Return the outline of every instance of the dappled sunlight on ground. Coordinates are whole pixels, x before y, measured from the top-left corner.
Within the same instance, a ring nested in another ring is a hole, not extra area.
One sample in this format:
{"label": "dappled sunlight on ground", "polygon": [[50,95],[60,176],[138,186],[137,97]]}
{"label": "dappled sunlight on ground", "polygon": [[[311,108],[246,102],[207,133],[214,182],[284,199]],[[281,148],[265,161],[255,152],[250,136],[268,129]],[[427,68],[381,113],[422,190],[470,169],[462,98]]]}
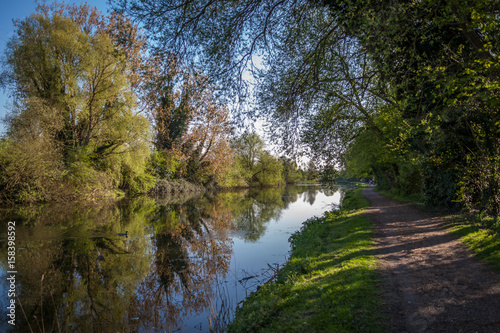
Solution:
{"label": "dappled sunlight on ground", "polygon": [[439,216],[413,207],[409,204],[396,202],[377,193],[370,189],[365,189],[364,194],[372,206],[367,213],[376,224],[376,246],[375,253],[379,260],[379,269],[383,277],[384,298],[387,303],[387,313],[391,318],[394,331],[423,332],[500,332],[500,317],[498,313],[500,306],[500,276],[478,261],[464,245],[444,229]]}

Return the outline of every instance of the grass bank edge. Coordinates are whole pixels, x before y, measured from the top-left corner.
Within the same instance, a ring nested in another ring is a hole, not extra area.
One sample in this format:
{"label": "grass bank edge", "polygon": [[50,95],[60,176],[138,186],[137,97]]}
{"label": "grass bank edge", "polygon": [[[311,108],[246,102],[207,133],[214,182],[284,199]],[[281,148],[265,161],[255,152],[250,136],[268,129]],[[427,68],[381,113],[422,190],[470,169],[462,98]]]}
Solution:
{"label": "grass bank edge", "polygon": [[[444,225],[447,230],[458,238],[482,261],[486,263],[496,271],[500,273],[500,226],[498,221],[495,223],[494,219],[490,217],[479,217],[478,215],[459,213],[451,213],[443,216]],[[382,191],[376,190],[380,193],[398,201],[410,202],[421,209],[425,209],[423,203],[413,197],[409,197],[399,196],[387,191]]]}
{"label": "grass bank edge", "polygon": [[497,272],[500,273],[500,233],[494,229],[485,226],[484,221],[479,221],[476,217],[463,214],[456,214],[443,217],[444,225],[448,230],[452,234],[459,238],[479,259],[487,264]]}
{"label": "grass bank edge", "polygon": [[340,210],[326,213],[323,217],[308,219],[300,230],[291,236],[292,254],[278,276],[277,281],[263,286],[255,293],[251,294],[236,311],[236,317],[228,327],[228,332],[315,332],[346,332],[359,331],[386,332],[385,319],[382,314],[378,288],[379,276],[376,270],[376,260],[372,253],[373,243],[373,225],[363,213],[368,204],[361,193],[361,189],[347,191]]}

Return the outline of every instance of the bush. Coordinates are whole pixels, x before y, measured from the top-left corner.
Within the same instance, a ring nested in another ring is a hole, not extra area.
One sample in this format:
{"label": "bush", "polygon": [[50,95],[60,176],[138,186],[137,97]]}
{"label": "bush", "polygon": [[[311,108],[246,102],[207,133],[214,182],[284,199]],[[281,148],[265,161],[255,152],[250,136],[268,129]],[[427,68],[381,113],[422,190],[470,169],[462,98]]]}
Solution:
{"label": "bush", "polygon": [[180,164],[179,160],[175,157],[166,153],[167,152],[154,151],[151,155],[147,164],[147,172],[156,178],[161,179],[172,179]]}
{"label": "bush", "polygon": [[247,180],[245,180],[249,178],[248,172],[243,165],[241,159],[237,156],[234,161],[230,169],[227,173],[223,175],[222,179],[218,182],[218,186],[226,188],[242,187],[246,187],[249,185]]}
{"label": "bush", "polygon": [[29,203],[39,201],[46,201],[51,200],[54,194],[52,189],[57,186],[61,179],[62,171],[62,165],[60,165],[60,152],[56,147],[40,140],[29,142],[7,140],[3,140],[0,144],[0,201],[9,202],[25,202]]}
{"label": "bush", "polygon": [[458,209],[460,206],[457,201],[456,188],[457,177],[454,171],[444,170],[440,167],[431,165],[427,165],[424,169],[424,184],[423,188],[425,205],[431,207],[442,207],[450,209]]}

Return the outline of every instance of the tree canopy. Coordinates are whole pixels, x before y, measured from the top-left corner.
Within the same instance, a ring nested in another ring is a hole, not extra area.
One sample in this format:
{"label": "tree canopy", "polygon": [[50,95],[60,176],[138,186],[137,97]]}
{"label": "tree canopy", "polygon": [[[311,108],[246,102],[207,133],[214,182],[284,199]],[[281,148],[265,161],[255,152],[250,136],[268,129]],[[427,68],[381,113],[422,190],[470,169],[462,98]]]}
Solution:
{"label": "tree canopy", "polygon": [[116,11],[106,16],[87,5],[39,4],[36,13],[16,22],[16,32],[7,45],[1,77],[1,84],[10,90],[14,99],[13,108],[7,118],[8,137],[0,143],[0,201],[34,202],[38,201],[113,196],[117,189],[133,194],[148,192],[157,181],[162,181],[162,188],[170,188],[167,183],[173,178],[185,178],[200,185],[212,185],[222,182],[225,173],[232,171],[238,184],[274,185],[282,183],[281,164],[271,155],[253,160],[261,169],[258,177],[243,175],[237,161],[233,163],[235,148],[232,144],[233,130],[228,107],[218,98],[214,86],[201,68],[192,66],[175,54],[153,46],[133,22]]}
{"label": "tree canopy", "polygon": [[[346,1],[284,0],[237,1],[207,0],[111,0],[116,11],[106,17],[88,6],[40,5],[36,13],[16,23],[16,34],[8,43],[1,79],[3,85],[11,88],[16,103],[8,119],[8,138],[0,145],[2,190],[24,197],[45,196],[61,181],[71,183],[81,191],[88,177],[107,188],[115,186],[135,193],[147,190],[157,177],[179,176],[203,184],[224,181],[222,175],[233,174],[232,183],[279,183],[283,178],[294,179],[295,168],[286,158],[280,162],[247,136],[240,138],[240,149],[231,144],[232,128],[226,98],[237,96],[251,101],[250,93],[255,93],[257,103],[247,109],[250,116],[263,116],[269,123],[269,135],[290,158],[306,150],[317,164],[342,166],[347,172],[377,177],[379,186],[401,192],[422,192],[427,203],[498,215],[500,208],[500,176],[499,47],[500,27],[497,19],[500,9],[497,2],[475,0],[466,4],[433,0],[422,2],[359,0]],[[251,87],[245,79],[247,73],[253,74],[257,86]]]}
{"label": "tree canopy", "polygon": [[[390,158],[369,167],[381,177],[396,179],[403,177],[404,170],[416,169],[415,188],[422,188],[429,204],[452,206],[459,202],[469,208],[483,210],[498,216],[500,192],[498,163],[499,149],[498,75],[499,71],[498,40],[500,31],[497,18],[500,9],[497,1],[445,2],[435,0],[415,2],[399,1],[384,2],[367,0],[339,1],[272,0],[227,2],[214,0],[198,1],[177,0],[121,1],[111,1],[121,11],[140,21],[158,44],[204,66],[216,82],[241,90],[242,73],[250,68],[259,80],[259,111],[271,121],[275,139],[288,153],[298,145],[305,145],[327,164],[346,161],[354,143],[361,150],[361,142],[371,135],[379,145],[379,149],[369,148],[376,154],[387,152]],[[249,67],[256,58],[261,59],[262,65]]]}
{"label": "tree canopy", "polygon": [[[140,192],[151,186],[151,179],[144,172],[144,166],[149,155],[150,125],[145,117],[136,112],[137,106],[134,89],[138,65],[135,61],[144,43],[136,27],[123,17],[102,15],[88,6],[44,5],[39,6],[37,12],[16,23],[16,32],[7,45],[2,83],[11,89],[15,101],[13,111],[7,119],[9,140],[3,147],[5,158],[1,161],[4,166],[2,187],[6,196],[28,201],[48,198],[52,195],[58,196],[56,188],[63,182],[70,183],[79,192],[88,187],[104,188],[119,187],[127,191]],[[39,148],[33,151],[38,160],[34,165],[32,174],[22,164],[34,146]],[[50,171],[41,165],[52,166]]]}

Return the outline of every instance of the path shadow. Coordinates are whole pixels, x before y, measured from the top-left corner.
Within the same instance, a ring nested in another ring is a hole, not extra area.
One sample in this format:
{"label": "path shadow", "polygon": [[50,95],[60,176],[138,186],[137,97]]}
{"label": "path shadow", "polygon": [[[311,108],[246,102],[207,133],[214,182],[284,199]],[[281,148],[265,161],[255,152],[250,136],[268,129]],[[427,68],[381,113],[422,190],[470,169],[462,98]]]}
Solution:
{"label": "path shadow", "polygon": [[413,207],[409,204],[396,202],[375,192],[371,189],[366,189],[363,193],[371,205],[366,215],[376,224],[376,247],[374,252],[379,261],[378,267],[382,278],[381,285],[386,306],[386,312],[390,317],[394,332],[500,332],[500,276],[478,260],[463,244],[445,230],[439,214],[433,214]]}

